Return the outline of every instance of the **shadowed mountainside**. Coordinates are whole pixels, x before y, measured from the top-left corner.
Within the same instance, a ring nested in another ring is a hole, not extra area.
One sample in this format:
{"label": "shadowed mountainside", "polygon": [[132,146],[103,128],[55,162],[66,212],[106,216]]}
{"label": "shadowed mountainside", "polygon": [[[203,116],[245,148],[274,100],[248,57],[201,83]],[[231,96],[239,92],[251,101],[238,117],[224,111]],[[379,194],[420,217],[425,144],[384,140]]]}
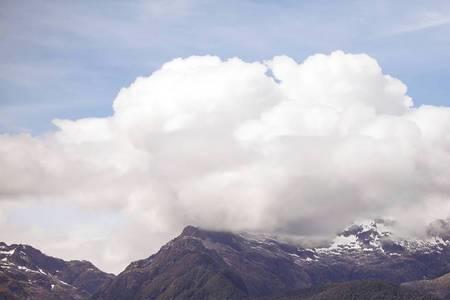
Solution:
{"label": "shadowed mountainside", "polygon": [[231,300],[250,299],[278,300],[353,299],[447,299],[450,292],[450,275],[438,276],[449,272],[450,242],[440,237],[424,241],[406,241],[394,239],[382,225],[373,222],[369,224],[352,225],[340,233],[329,246],[321,248],[305,248],[263,236],[247,234],[205,230],[190,226],[186,227],[180,235],[165,245],[155,254],[147,258],[131,263],[123,272],[116,276],[104,273],[87,261],[66,261],[48,256],[33,247],[25,245],[7,245],[0,242],[0,300],[20,299],[81,300],[145,300],[227,299]]}
{"label": "shadowed mountainside", "polygon": [[[334,283],[363,280],[372,282],[368,285],[340,285],[328,288],[321,292],[350,287],[354,289],[385,289],[389,293],[401,295],[409,291],[397,285],[403,282],[418,280],[424,278],[432,278],[449,270],[450,248],[446,242],[434,242],[412,243],[390,240],[388,234],[379,232],[375,223],[368,226],[353,226],[344,231],[329,248],[307,249],[270,239],[247,235],[204,230],[190,226],[186,227],[181,235],[162,247],[159,252],[147,258],[130,264],[124,271],[98,291],[93,297],[98,300],[141,299],[244,299],[264,297],[280,297],[291,291],[296,291]],[[382,280],[386,285],[376,284]]]}
{"label": "shadowed mountainside", "polygon": [[101,287],[106,282],[112,279],[114,275],[102,272],[91,263],[87,261],[66,261],[45,255],[40,251],[28,245],[8,245],[4,243],[0,243],[0,299],[15,299],[82,300],[87,299]]}

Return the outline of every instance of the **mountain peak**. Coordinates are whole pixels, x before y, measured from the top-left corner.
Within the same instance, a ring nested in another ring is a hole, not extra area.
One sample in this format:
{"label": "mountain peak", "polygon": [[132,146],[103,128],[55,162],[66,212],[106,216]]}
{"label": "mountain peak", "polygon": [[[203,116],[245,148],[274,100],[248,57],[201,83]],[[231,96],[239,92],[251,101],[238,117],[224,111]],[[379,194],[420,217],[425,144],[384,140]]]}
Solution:
{"label": "mountain peak", "polygon": [[266,296],[277,296],[284,293],[344,280],[383,280],[397,284],[402,282],[434,277],[447,271],[447,259],[450,255],[450,245],[425,245],[421,248],[408,248],[391,239],[389,229],[391,224],[383,220],[376,220],[367,222],[353,224],[341,232],[335,241],[335,247],[319,248],[304,248],[298,245],[258,235],[209,230],[193,226],[186,226],[180,235],[161,248],[157,253],[145,259],[132,263],[108,285],[103,287],[93,299],[100,300],[141,299],[137,296],[155,299],[251,299]]}
{"label": "mountain peak", "polygon": [[[0,286],[0,290],[15,294],[21,299],[85,299],[99,288],[99,285],[103,284],[111,279],[112,275],[100,271],[92,264],[85,261],[67,261],[46,255],[39,250],[31,246],[22,244],[15,244],[9,245],[0,241],[0,275],[1,279]],[[50,295],[56,295],[59,297],[55,298]],[[10,287],[11,282],[15,282],[11,285],[12,289]]]}
{"label": "mountain peak", "polygon": [[335,251],[354,251],[373,252],[395,255],[406,250],[394,237],[391,231],[394,222],[390,220],[376,219],[357,223],[354,223],[347,227],[334,238],[328,250]]}
{"label": "mountain peak", "polygon": [[393,234],[389,231],[389,227],[386,222],[380,222],[375,220],[373,221],[365,222],[357,224],[353,224],[349,226],[345,229],[339,235],[344,237],[355,236],[357,240],[361,243],[365,245],[370,245],[382,238],[388,238]]}
{"label": "mountain peak", "polygon": [[190,225],[187,225],[183,230],[181,234],[181,236],[195,236],[199,235],[202,231],[203,230],[198,227]]}

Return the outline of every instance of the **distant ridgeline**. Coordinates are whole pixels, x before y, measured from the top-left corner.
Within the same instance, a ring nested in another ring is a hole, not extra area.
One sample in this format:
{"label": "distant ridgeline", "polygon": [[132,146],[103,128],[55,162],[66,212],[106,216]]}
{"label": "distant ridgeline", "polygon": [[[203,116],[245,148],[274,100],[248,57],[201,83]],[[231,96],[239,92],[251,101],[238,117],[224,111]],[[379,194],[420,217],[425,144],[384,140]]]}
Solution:
{"label": "distant ridgeline", "polygon": [[427,240],[406,241],[393,238],[384,222],[375,221],[365,224],[351,225],[339,234],[327,248],[304,248],[269,238],[250,234],[210,231],[190,226],[186,227],[180,235],[165,245],[155,254],[145,259],[133,262],[117,276],[103,272],[87,261],[66,261],[48,256],[29,246],[0,244],[0,299],[78,299],[108,300],[145,299],[296,299],[450,299],[450,242],[443,230],[436,230],[437,225],[442,229],[442,224],[430,226],[430,234],[436,236]]}

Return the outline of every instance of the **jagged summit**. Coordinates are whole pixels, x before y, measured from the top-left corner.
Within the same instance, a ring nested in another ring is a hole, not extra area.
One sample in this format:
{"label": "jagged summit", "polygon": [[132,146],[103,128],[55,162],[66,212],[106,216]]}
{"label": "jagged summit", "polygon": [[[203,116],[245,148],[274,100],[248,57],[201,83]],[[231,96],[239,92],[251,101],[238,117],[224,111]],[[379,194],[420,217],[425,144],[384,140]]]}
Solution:
{"label": "jagged summit", "polygon": [[183,236],[193,236],[197,235],[200,231],[203,231],[200,228],[192,225],[187,225],[183,230],[181,234]]}
{"label": "jagged summit", "polygon": [[404,241],[394,238],[389,229],[390,223],[375,220],[350,225],[339,233],[329,247],[309,248],[283,241],[271,236],[202,229],[194,226],[186,226],[179,236],[167,243],[156,253],[144,259],[133,262],[118,276],[105,274],[86,261],[66,261],[48,256],[31,246],[0,243],[0,296],[7,295],[7,299],[58,299],[81,300],[164,299],[234,299],[279,299],[284,295],[298,291],[314,291],[316,287],[326,286],[332,283],[336,285],[324,290],[333,294],[335,289],[342,290],[340,282],[370,281],[368,284],[358,284],[354,286],[377,286],[372,280],[379,280],[388,283],[387,289],[395,288],[393,293],[397,293],[398,284],[417,280],[435,278],[450,271],[450,244],[440,238],[440,242],[418,241]]}
{"label": "jagged summit", "polygon": [[337,235],[344,236],[349,236],[353,235],[363,242],[368,243],[378,238],[389,237],[392,235],[390,228],[391,223],[389,223],[383,220],[377,219],[376,220],[363,222],[359,223],[354,223],[347,227],[340,233]]}
{"label": "jagged summit", "polygon": [[309,252],[308,259],[312,260],[315,257],[326,252],[332,253],[365,252],[377,252],[384,255],[397,255],[401,253],[413,253],[423,251],[434,252],[444,245],[450,245],[450,239],[445,238],[446,234],[450,235],[444,228],[450,227],[446,220],[438,220],[430,224],[428,231],[429,233],[429,238],[423,240],[419,239],[406,239],[393,234],[394,220],[376,219],[361,222],[356,222],[351,224],[338,233],[328,246],[315,248],[303,247],[298,244],[287,243],[284,239],[266,235],[243,232],[233,233],[229,231],[224,231],[204,229],[200,227],[189,225],[184,228],[180,236],[175,239],[186,238],[191,238],[201,241],[205,247],[212,247],[213,244],[220,245],[218,244],[227,245],[237,250],[241,249],[243,244],[253,247],[263,248],[272,251],[278,248],[288,250],[292,253],[302,252],[302,255]]}
{"label": "jagged summit", "polygon": [[372,251],[391,252],[396,253],[403,250],[403,247],[398,244],[397,240],[393,235],[390,229],[391,222],[378,219],[376,220],[352,224],[339,233],[333,240],[329,249],[338,249]]}
{"label": "jagged summit", "polygon": [[0,246],[0,290],[9,297],[5,299],[85,299],[95,292],[98,288],[113,277],[113,275],[102,272],[91,263],[87,261],[66,261],[46,255],[39,250],[29,245],[17,244],[9,245],[1,241]]}
{"label": "jagged summit", "polygon": [[394,284],[426,278],[432,278],[449,271],[447,262],[450,258],[450,246],[441,243],[438,247],[425,243],[423,247],[412,247],[406,242],[402,243],[392,238],[388,222],[377,220],[353,225],[346,228],[340,233],[329,247],[317,248],[306,248],[271,238],[242,233],[208,230],[193,226],[186,226],[181,234],[161,248],[159,252],[147,258],[133,263],[94,296],[97,300],[143,299],[242,299],[281,295],[286,292],[318,286],[332,282],[359,280],[383,280]]}

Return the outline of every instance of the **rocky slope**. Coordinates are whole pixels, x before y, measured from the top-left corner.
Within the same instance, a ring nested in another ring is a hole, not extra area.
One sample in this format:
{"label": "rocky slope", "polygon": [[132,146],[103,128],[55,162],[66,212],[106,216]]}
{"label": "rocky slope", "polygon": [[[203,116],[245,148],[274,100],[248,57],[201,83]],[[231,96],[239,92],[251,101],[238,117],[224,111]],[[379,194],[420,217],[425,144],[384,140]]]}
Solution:
{"label": "rocky slope", "polygon": [[132,263],[118,276],[104,273],[87,261],[67,261],[47,256],[31,246],[0,244],[0,300],[11,299],[125,300],[238,299],[299,299],[450,299],[450,276],[445,274],[450,272],[450,243],[441,222],[433,225],[429,240],[409,241],[392,237],[387,222],[378,220],[373,222],[349,226],[336,237],[328,247],[306,248],[258,235],[211,231],[187,226],[179,236],[168,243],[152,256]]}
{"label": "rocky slope", "polygon": [[422,280],[404,283],[401,285],[417,292],[425,292],[436,297],[440,299],[450,299],[450,272],[434,279]]}
{"label": "rocky slope", "polygon": [[324,286],[317,287],[289,293],[289,295],[273,298],[268,298],[263,300],[348,300],[352,300],[356,299],[363,300],[432,300],[439,300],[440,298],[423,291],[380,281],[351,281],[349,282],[328,284]]}
{"label": "rocky slope", "polygon": [[385,224],[381,222],[350,226],[339,235],[329,247],[312,249],[291,245],[271,239],[247,235],[203,230],[190,226],[184,229],[182,234],[167,244],[157,253],[146,259],[132,263],[120,274],[96,293],[93,298],[100,300],[128,299],[244,299],[264,297],[280,297],[289,292],[335,283],[359,280],[382,281],[394,286],[393,294],[400,293],[400,283],[434,277],[450,271],[450,243],[442,238],[412,242],[393,239],[388,231],[383,230]]}
{"label": "rocky slope", "polygon": [[102,272],[89,262],[85,261],[68,261],[48,256],[33,247],[26,245],[9,245],[0,242],[0,299],[22,299],[39,300],[43,299],[50,300],[79,300],[88,299],[106,282],[112,279],[113,275]]}

